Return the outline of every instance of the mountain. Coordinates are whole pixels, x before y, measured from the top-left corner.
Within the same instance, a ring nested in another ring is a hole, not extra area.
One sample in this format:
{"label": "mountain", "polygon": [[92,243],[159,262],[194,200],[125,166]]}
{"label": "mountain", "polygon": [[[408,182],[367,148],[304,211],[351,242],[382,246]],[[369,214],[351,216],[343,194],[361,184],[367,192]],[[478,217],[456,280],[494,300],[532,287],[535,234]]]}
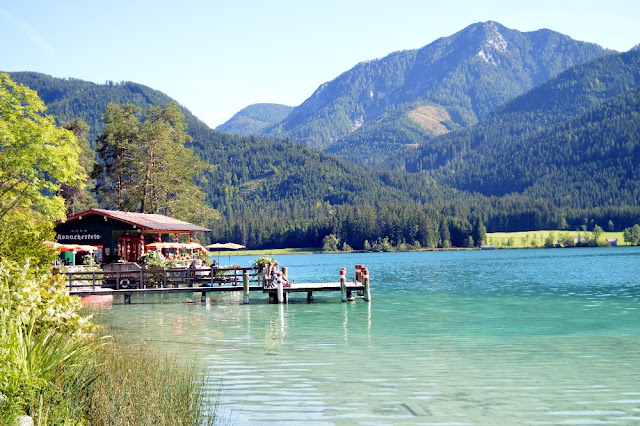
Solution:
{"label": "mountain", "polygon": [[[413,141],[407,152],[385,163],[391,170],[370,170],[297,143],[260,137],[241,137],[212,130],[183,108],[194,151],[213,166],[203,187],[210,204],[221,212],[224,219],[211,222],[215,240],[234,240],[256,248],[320,246],[324,236],[334,234],[353,248],[363,248],[367,242],[388,240],[398,245],[418,243],[424,247],[468,244],[473,224],[482,220],[489,231],[507,231],[605,225],[611,220],[619,230],[634,224],[640,216],[638,189],[638,115],[638,50],[622,54],[613,54],[570,69],[492,112],[476,124],[464,129],[440,103],[418,101],[379,115],[376,122],[362,128],[361,134],[394,144],[401,133]],[[93,132],[101,133],[100,115],[109,101],[146,106],[170,102],[172,98],[145,86],[130,82],[100,85],[73,79],[57,79],[37,73],[12,73],[40,93],[60,122],[77,117],[96,122]],[[439,136],[422,139],[426,127]],[[380,155],[372,150],[367,156]]]}
{"label": "mountain", "polygon": [[[503,103],[521,94],[572,66],[611,53],[597,45],[573,40],[569,37],[546,29],[525,33],[507,28],[498,23],[489,21],[472,25],[449,37],[441,38],[420,49],[395,52],[381,59],[361,63],[329,82],[323,84],[305,101],[291,112],[283,121],[267,130],[264,134],[280,138],[284,137],[321,149],[330,149],[334,152],[346,152],[355,150],[347,146],[331,147],[354,133],[362,131],[371,124],[375,127],[379,117],[401,111],[411,119],[412,115],[421,116],[420,108],[427,106],[438,111],[430,120],[447,128],[446,122],[465,127],[477,122]],[[366,138],[367,145],[377,144],[377,138]],[[425,133],[435,134],[428,124],[424,129]],[[394,149],[406,144],[401,137]],[[414,123],[421,124],[419,117]],[[354,148],[360,149],[361,143]]]}
{"label": "mountain", "polygon": [[[95,148],[95,141],[98,135],[102,133],[102,121],[101,116],[110,102],[122,105],[128,103],[141,107],[144,115],[151,105],[163,106],[170,103],[178,103],[173,99],[161,92],[144,85],[127,81],[116,83],[109,81],[104,84],[98,84],[73,78],[58,78],[35,72],[11,72],[9,77],[16,82],[27,86],[36,91],[47,106],[47,112],[57,118],[58,124],[77,118],[81,118],[91,127],[87,138],[93,148]],[[189,128],[194,131],[200,131],[209,127],[185,108],[181,107],[186,122]]]}
{"label": "mountain", "polygon": [[[212,130],[183,107],[188,134],[194,138],[190,145],[199,156],[213,166],[207,174],[208,180],[201,185],[208,202],[223,214],[223,219],[206,224],[213,230],[215,240],[234,240],[255,248],[268,247],[298,247],[321,246],[322,237],[339,231],[344,241],[360,249],[365,239],[374,241],[393,235],[393,242],[418,241],[424,246],[436,247],[440,238],[437,228],[438,221],[451,216],[452,244],[462,245],[471,228],[466,218],[469,208],[459,207],[460,217],[438,212],[436,206],[446,204],[456,191],[439,187],[435,182],[416,175],[404,175],[397,172],[368,170],[299,144],[256,137],[241,137]],[[78,118],[92,124],[91,135],[102,133],[101,115],[109,102],[132,103],[146,110],[152,105],[164,105],[174,100],[164,94],[142,85],[130,82],[97,84],[75,79],[61,79],[38,73],[10,73],[15,80],[36,90],[48,106],[48,113],[56,116],[59,123]],[[468,205],[468,196],[461,194],[459,201]],[[95,145],[95,136],[88,139]]]}
{"label": "mountain", "polygon": [[237,113],[229,120],[216,128],[216,130],[243,136],[259,135],[263,130],[280,122],[286,118],[294,108],[289,106],[268,103],[252,104]]}
{"label": "mountain", "polygon": [[625,53],[609,55],[572,68],[508,103],[474,126],[436,138],[422,144],[409,153],[387,163],[389,167],[414,172],[426,172],[443,184],[489,196],[502,196],[509,193],[516,193],[549,200],[558,206],[574,208],[587,208],[606,205],[637,205],[640,201],[640,121],[638,117],[640,86],[640,51],[634,50]]}

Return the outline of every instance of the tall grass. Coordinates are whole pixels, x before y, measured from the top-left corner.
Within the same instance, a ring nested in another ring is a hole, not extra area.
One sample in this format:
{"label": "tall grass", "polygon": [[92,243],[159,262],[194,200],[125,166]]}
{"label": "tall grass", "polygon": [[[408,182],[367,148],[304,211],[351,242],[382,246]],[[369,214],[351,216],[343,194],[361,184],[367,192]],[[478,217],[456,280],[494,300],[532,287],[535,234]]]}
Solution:
{"label": "tall grass", "polygon": [[99,340],[92,340],[81,334],[65,332],[53,326],[34,327],[34,321],[26,325],[4,320],[0,322],[6,326],[2,341],[5,351],[4,364],[0,372],[4,375],[1,388],[7,393],[7,404],[0,408],[0,422],[10,423],[17,415],[25,413],[33,417],[38,425],[53,424],[83,424],[85,408],[77,396],[83,394],[96,378],[92,354],[99,346]]}
{"label": "tall grass", "polygon": [[97,352],[99,378],[88,388],[87,401],[89,423],[99,425],[190,425],[215,424],[215,410],[206,406],[207,401],[201,392],[202,384],[199,380],[194,367],[180,365],[176,359],[143,344],[122,346],[112,343],[103,347]]}

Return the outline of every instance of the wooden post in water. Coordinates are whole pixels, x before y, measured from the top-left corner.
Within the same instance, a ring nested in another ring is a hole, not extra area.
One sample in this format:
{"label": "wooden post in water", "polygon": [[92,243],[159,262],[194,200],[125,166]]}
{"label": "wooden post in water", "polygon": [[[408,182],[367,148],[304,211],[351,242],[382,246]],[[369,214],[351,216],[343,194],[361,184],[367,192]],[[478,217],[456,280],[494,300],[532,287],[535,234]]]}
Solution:
{"label": "wooden post in water", "polygon": [[131,294],[129,293],[125,293],[124,296],[124,303],[127,304],[131,304]]}
{"label": "wooden post in water", "polygon": [[362,275],[364,283],[364,300],[366,301],[370,301],[371,299],[370,288],[370,284],[369,273],[368,268],[364,267]]}
{"label": "wooden post in water", "polygon": [[283,288],[284,284],[282,276],[282,273],[278,273],[277,276],[277,301],[279,304],[284,303],[284,293]]}
{"label": "wooden post in water", "polygon": [[347,301],[346,280],[346,268],[342,267],[340,271],[340,281],[341,295],[341,299],[342,303]]}
{"label": "wooden post in water", "polygon": [[249,304],[250,302],[249,289],[249,271],[244,269],[243,274],[243,298],[244,304]]}

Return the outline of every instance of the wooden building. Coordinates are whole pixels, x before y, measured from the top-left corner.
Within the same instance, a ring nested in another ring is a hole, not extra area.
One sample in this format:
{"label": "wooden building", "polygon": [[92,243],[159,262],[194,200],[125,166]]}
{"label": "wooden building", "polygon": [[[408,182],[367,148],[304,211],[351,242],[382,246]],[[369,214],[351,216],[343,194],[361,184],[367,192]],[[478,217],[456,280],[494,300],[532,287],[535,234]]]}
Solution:
{"label": "wooden building", "polygon": [[119,258],[126,261],[136,261],[144,252],[145,245],[153,242],[162,241],[163,235],[166,240],[172,237],[175,239],[179,234],[189,234],[191,242],[195,232],[210,232],[211,230],[200,226],[159,214],[149,214],[99,209],[91,209],[71,216],[65,221],[57,224],[55,228],[56,234],[56,242],[64,244],[78,244],[89,245],[97,247],[96,256],[99,261],[106,261],[113,258]]}

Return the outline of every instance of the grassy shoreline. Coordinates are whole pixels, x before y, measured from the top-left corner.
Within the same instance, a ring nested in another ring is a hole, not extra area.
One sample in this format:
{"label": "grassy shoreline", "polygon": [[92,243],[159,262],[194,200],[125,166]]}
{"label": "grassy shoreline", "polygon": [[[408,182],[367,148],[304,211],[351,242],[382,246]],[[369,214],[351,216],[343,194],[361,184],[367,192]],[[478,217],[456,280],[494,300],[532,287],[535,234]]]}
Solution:
{"label": "grassy shoreline", "polygon": [[[544,230],[539,230],[537,231],[503,232],[487,233],[487,239],[484,245],[493,245],[497,248],[506,249],[533,248],[544,248],[545,241],[551,234],[556,241],[560,236],[568,236],[572,238],[592,237],[592,231]],[[256,250],[242,250],[231,252],[231,256],[262,256],[266,255],[273,256],[278,255],[301,254],[316,254],[347,253],[345,252],[323,252],[320,247],[309,247],[303,248],[262,249]],[[626,246],[631,245],[624,241],[623,232],[603,232],[598,241],[604,242],[608,238],[618,238],[618,246]],[[399,250],[395,249],[392,251],[449,251],[472,250],[479,248],[451,247],[453,248],[425,248],[406,250]],[[359,250],[354,250],[348,253],[371,253],[371,251]],[[220,256],[228,256],[230,252],[220,252]],[[218,256],[218,252],[212,252],[214,256]]]}

